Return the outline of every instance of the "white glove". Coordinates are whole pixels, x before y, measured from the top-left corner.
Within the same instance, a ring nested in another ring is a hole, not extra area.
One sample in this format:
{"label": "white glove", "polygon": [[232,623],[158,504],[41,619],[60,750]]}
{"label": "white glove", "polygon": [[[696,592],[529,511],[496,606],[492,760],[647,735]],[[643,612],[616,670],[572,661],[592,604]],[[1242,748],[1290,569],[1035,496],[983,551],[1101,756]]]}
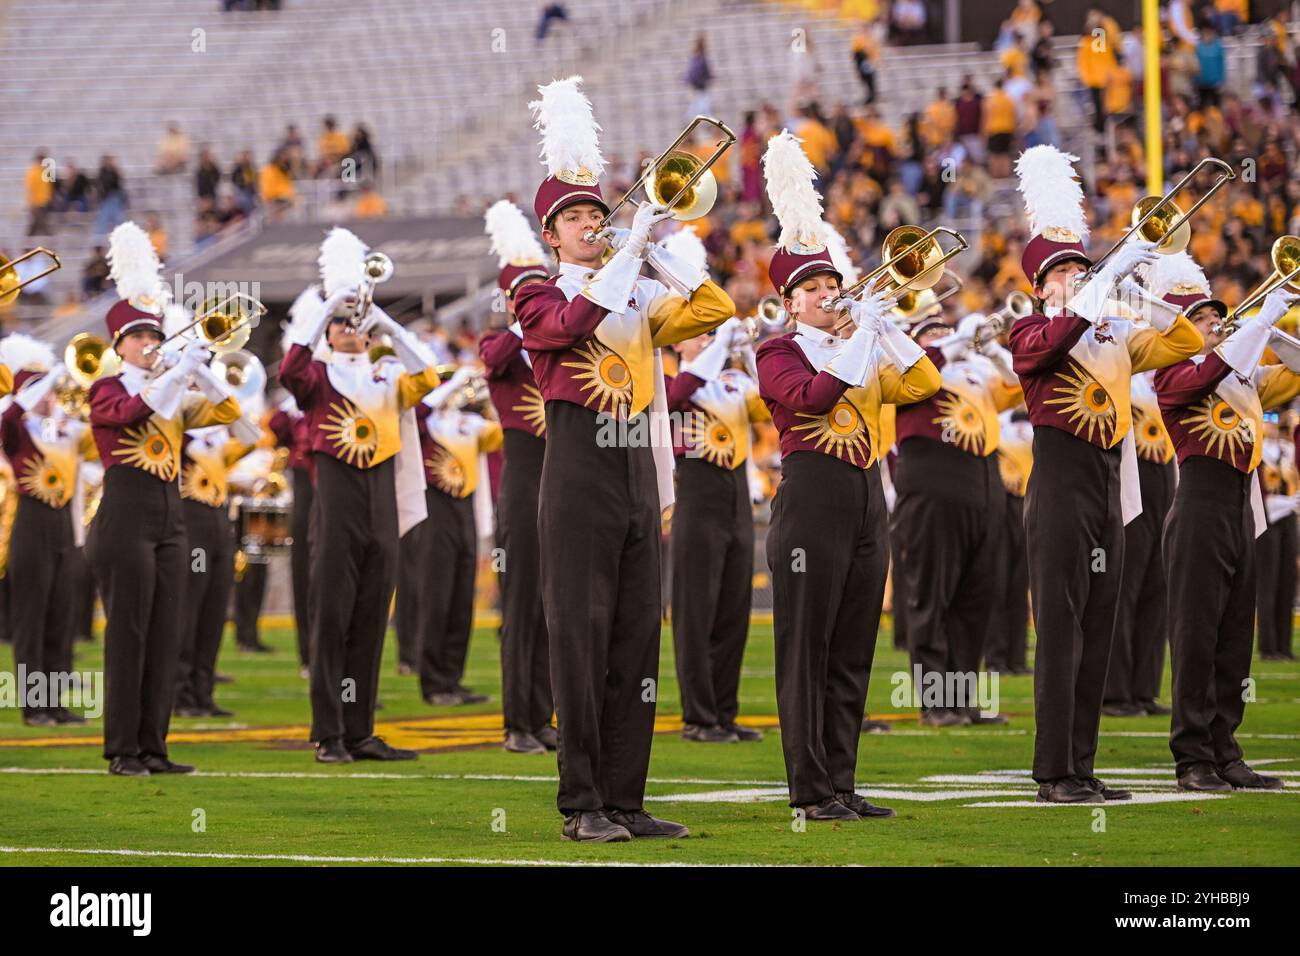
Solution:
{"label": "white glove", "polygon": [[319,314],[304,322],[296,329],[292,330],[288,340],[292,344],[301,345],[309,350],[313,350],[325,332],[335,311],[350,297],[356,297],[356,291],[353,287],[336,291],[321,305]]}
{"label": "white glove", "polygon": [[1104,318],[1113,288],[1120,279],[1129,274],[1140,265],[1153,263],[1159,256],[1153,243],[1142,241],[1130,241],[1122,246],[1083,287],[1070,298],[1066,305],[1067,309],[1094,324]]}
{"label": "white glove", "polygon": [[376,331],[392,336],[396,336],[403,330],[403,326],[391,318],[381,307],[372,303],[368,312],[361,322],[358,328],[359,334],[371,334]]}
{"label": "white glove", "polygon": [[934,344],[938,347],[947,361],[955,361],[970,348],[985,317],[978,313],[973,313],[960,320],[954,332],[948,336]]}
{"label": "white glove", "polygon": [[183,375],[192,375],[199,369],[207,366],[212,358],[212,352],[205,343],[194,342],[186,346],[181,353],[177,368],[181,369]]}
{"label": "white glove", "polygon": [[651,231],[656,224],[671,217],[672,213],[666,206],[649,203],[642,203],[635,214],[629,236],[623,248],[637,259],[644,258],[648,248]]}
{"label": "white glove", "polygon": [[39,378],[29,383],[15,395],[14,399],[27,413],[33,410],[46,396],[60,380],[66,372],[63,363],[55,362],[50,369]]}
{"label": "white glove", "polygon": [[887,312],[898,303],[892,292],[876,291],[877,284],[882,277],[878,277],[865,287],[861,297],[849,304],[850,315],[857,328],[876,328],[883,320]]}
{"label": "white glove", "polygon": [[624,228],[608,227],[603,234],[609,240],[611,248],[615,251],[623,248],[631,234],[631,230]]}
{"label": "white glove", "polygon": [[1300,296],[1286,292],[1283,288],[1278,288],[1268,294],[1265,298],[1256,320],[1267,326],[1273,326],[1285,316]]}
{"label": "white glove", "polygon": [[207,365],[200,365],[194,371],[194,384],[207,400],[213,404],[219,404],[233,394],[228,385],[217,377]]}
{"label": "white glove", "polygon": [[473,370],[466,366],[461,366],[451,376],[448,380],[434,389],[425,400],[426,404],[435,409],[441,408],[458,392],[465,387],[474,374]]}
{"label": "white glove", "polygon": [[1156,250],[1156,243],[1134,239],[1124,244],[1102,267],[1097,274],[1097,278],[1105,278],[1108,283],[1112,285],[1124,276],[1132,274],[1141,265],[1150,265],[1160,257]]}

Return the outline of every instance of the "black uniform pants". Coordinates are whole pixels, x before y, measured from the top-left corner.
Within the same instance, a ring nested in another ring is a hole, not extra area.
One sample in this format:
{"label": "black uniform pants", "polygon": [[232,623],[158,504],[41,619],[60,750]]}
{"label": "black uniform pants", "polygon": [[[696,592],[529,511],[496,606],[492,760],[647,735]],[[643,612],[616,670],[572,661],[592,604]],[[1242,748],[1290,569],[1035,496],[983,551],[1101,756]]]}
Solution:
{"label": "black uniform pants", "polygon": [[412,672],[418,671],[422,648],[422,636],[420,612],[421,592],[434,569],[429,566],[431,523],[425,519],[407,530],[399,541],[399,561],[393,619],[398,649],[398,661]]}
{"label": "black uniform pants", "polygon": [[292,473],[292,486],[293,496],[291,522],[292,543],[290,556],[293,599],[298,651],[301,665],[309,665],[311,635],[310,606],[310,591],[311,557],[310,542],[311,516],[313,511],[314,487],[310,470],[306,468],[293,468]]}
{"label": "black uniform pants", "polygon": [[477,543],[472,497],[454,497],[430,486],[425,492],[428,511],[427,548],[422,570],[419,606],[420,641],[419,678],[422,696],[452,692],[462,685],[471,634],[475,588]]}
{"label": "black uniform pants", "polygon": [[90,555],[104,601],[106,619],[104,659],[107,702],[104,715],[104,756],[110,759],[117,756],[167,755],[166,741],[175,690],[175,673],[182,622],[188,557],[186,531],[178,483],[159,480],[142,469],[120,466],[106,469],[102,501],[95,517]]}
{"label": "black uniform pants", "polygon": [[1195,764],[1206,763],[1221,767],[1243,756],[1234,734],[1245,714],[1244,683],[1249,676],[1256,596],[1254,521],[1250,501],[1250,476],[1217,459],[1194,455],[1181,464],[1178,485],[1164,534],[1164,558],[1168,585],[1172,691],[1170,746],[1180,774]]}
{"label": "black uniform pants", "polygon": [[1105,702],[1117,704],[1154,701],[1159,694],[1167,641],[1167,596],[1161,541],[1177,478],[1176,466],[1172,461],[1162,464],[1139,458],[1138,464],[1143,508],[1142,514],[1125,526],[1125,556],[1115,634],[1105,686]]}
{"label": "black uniform pants", "polygon": [[504,430],[504,458],[497,501],[497,542],[503,561],[500,577],[502,615],[501,656],[504,727],[509,731],[533,733],[550,724],[554,710],[549,671],[549,642],[543,606],[540,576],[540,543],[538,537],[538,500],[546,441],[518,429]]}
{"label": "black uniform pants", "polygon": [[[914,669],[921,668],[922,689],[937,678],[942,686],[954,686],[944,676],[977,673],[997,581],[996,558],[1005,492],[992,457],[974,456],[943,442],[918,437],[904,440],[900,447],[896,475],[897,500],[893,519],[906,581],[909,650]],[[979,712],[975,701],[946,700],[937,708]]]}
{"label": "black uniform pants", "polygon": [[864,470],[834,457],[816,452],[795,452],[783,458],[781,482],[774,500],[766,547],[773,584],[777,701],[791,806],[809,805],[855,788],[857,750],[879,624],[889,553],[888,527],[881,483],[876,465]]}
{"label": "black uniform pants", "polygon": [[[660,508],[651,446],[604,441],[605,433],[617,431],[607,417],[567,401],[546,402],[547,439],[539,497],[538,526],[543,603],[550,643],[551,678],[558,720],[559,809],[563,813],[607,808],[630,811],[642,809],[656,710],[660,629]],[[627,424],[628,437],[650,434],[640,415]]]}
{"label": "black uniform pants", "polygon": [[311,534],[310,617],[312,632],[309,662],[313,723],[310,737],[315,742],[341,737],[346,745],[353,746],[372,736],[383,642],[395,582],[399,540],[393,457],[367,470],[354,467],[319,452],[315,456],[317,480]]}
{"label": "black uniform pants", "polygon": [[1032,777],[1041,783],[1071,776],[1093,777],[1104,688],[1124,561],[1124,541],[1120,491],[1120,448],[1103,449],[1058,429],[1042,425],[1034,430],[1032,470],[1025,500],[1026,545],[1037,642],[1034,675],[1036,734]]}
{"label": "black uniform pants", "polygon": [[[909,644],[907,613],[907,596],[906,577],[903,569],[900,540],[897,533],[896,514],[889,514],[890,549],[890,571],[888,577],[892,590],[891,594],[893,627],[893,646],[899,650],[908,650]],[[888,467],[882,463],[879,467]]]}
{"label": "black uniform pants", "polygon": [[185,499],[183,503],[188,551],[188,571],[185,590],[185,606],[176,673],[177,687],[175,701],[176,707],[209,708],[214,706],[213,693],[216,662],[225,625],[234,572],[232,528],[225,509]]}
{"label": "black uniform pants", "polygon": [[[44,673],[47,688],[57,687],[51,680],[55,673],[70,673],[72,664],[73,563],[80,552],[74,542],[71,513],[68,507],[54,508],[33,497],[19,495],[10,536],[7,576],[11,590],[10,615],[16,667],[24,667],[27,674]],[[31,714],[52,710],[61,705],[57,699],[47,698],[46,707],[24,708],[24,713]]]}
{"label": "black uniform pants", "polygon": [[1295,515],[1289,515],[1270,526],[1255,542],[1257,559],[1257,613],[1260,653],[1279,654],[1292,657],[1292,645],[1295,597],[1297,582],[1296,562],[1297,552],[1297,523]]}
{"label": "black uniform pants", "polygon": [[74,641],[90,641],[93,637],[93,622],[96,593],[96,584],[88,555],[88,545],[76,548],[70,558],[71,597],[72,607],[71,629]]}
{"label": "black uniform pants", "polygon": [[259,619],[264,601],[270,563],[265,559],[258,560],[246,559],[244,570],[234,585],[234,613],[236,642],[241,647],[256,647],[261,643],[259,631]]}
{"label": "black uniform pants", "polygon": [[999,536],[997,565],[998,573],[994,588],[996,599],[991,610],[984,657],[989,670],[1021,672],[1027,669],[1027,654],[1029,607],[1028,575],[1025,539],[1023,498],[1004,491],[1003,514]]}
{"label": "black uniform pants", "polygon": [[740,674],[748,630],[752,589],[754,530],[745,465],[732,469],[723,469],[700,458],[677,459],[677,499],[673,515],[670,542],[673,573],[671,607],[676,669],[681,695],[683,721],[689,724],[733,726],[738,712]]}

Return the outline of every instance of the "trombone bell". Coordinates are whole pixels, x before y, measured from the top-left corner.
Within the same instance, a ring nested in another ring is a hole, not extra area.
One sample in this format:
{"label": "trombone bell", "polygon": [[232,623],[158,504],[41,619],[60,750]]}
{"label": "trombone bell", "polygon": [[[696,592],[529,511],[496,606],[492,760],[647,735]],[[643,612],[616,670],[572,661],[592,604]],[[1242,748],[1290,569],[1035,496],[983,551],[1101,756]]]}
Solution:
{"label": "trombone bell", "polygon": [[[648,196],[653,203],[672,207],[672,218],[681,221],[689,221],[701,218],[711,210],[717,199],[717,182],[711,171],[703,168],[703,161],[693,154],[678,150],[670,152],[647,175],[646,187]],[[698,172],[694,185],[687,185]]]}
{"label": "trombone bell", "polygon": [[[1131,223],[1135,225],[1142,223],[1139,232],[1142,239],[1156,244],[1156,252],[1166,255],[1174,254],[1185,250],[1190,243],[1191,231],[1188,219],[1174,201],[1154,196],[1147,196],[1140,200],[1133,209]],[[1180,220],[1181,224],[1171,233],[1170,228]]]}
{"label": "trombone bell", "polygon": [[115,376],[120,370],[120,359],[115,351],[110,348],[106,340],[87,332],[82,332],[73,337],[65,348],[64,357],[64,364],[70,377],[82,388],[87,390],[98,378]]}
{"label": "trombone bell", "polygon": [[883,254],[887,267],[886,271],[898,286],[913,292],[932,287],[939,282],[943,274],[943,251],[938,241],[918,226],[898,226],[887,235],[883,245]]}

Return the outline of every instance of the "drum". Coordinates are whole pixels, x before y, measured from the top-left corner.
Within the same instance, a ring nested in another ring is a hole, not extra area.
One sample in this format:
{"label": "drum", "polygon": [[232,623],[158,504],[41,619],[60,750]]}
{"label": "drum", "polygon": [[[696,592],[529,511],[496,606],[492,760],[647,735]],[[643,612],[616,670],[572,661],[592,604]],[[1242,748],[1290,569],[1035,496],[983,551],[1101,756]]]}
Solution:
{"label": "drum", "polygon": [[291,530],[291,504],[273,499],[250,498],[240,497],[235,502],[238,516],[239,546],[250,563],[266,563],[271,556],[288,553],[293,541]]}

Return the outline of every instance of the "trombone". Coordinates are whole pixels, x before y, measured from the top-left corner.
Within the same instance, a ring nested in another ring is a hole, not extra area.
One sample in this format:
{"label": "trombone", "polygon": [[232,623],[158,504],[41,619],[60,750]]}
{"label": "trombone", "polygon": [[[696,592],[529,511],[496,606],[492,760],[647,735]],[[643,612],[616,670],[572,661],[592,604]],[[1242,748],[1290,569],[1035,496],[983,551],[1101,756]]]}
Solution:
{"label": "trombone", "polygon": [[[935,286],[945,273],[943,265],[970,247],[964,235],[945,227],[937,227],[924,233],[919,226],[905,225],[894,228],[886,237],[882,247],[882,262],[836,296],[823,299],[821,306],[824,311],[831,311],[860,296],[870,282],[882,274],[888,273],[894,284],[893,292],[917,291]],[[945,251],[937,239],[942,233],[955,241],[954,247]]]}
{"label": "trombone", "polygon": [[933,287],[929,289],[907,289],[900,294],[893,310],[899,319],[909,322],[922,312],[928,312],[954,296],[964,288],[964,281],[955,273],[945,268],[940,279],[946,278],[951,281],[948,287],[938,294],[933,292]]}
{"label": "trombone", "polygon": [[390,257],[380,252],[373,252],[366,256],[363,264],[364,280],[359,291],[357,302],[348,318],[348,326],[355,330],[362,324],[372,305],[376,286],[390,279],[394,271],[394,265]]}
{"label": "trombone", "polygon": [[[687,222],[707,215],[717,199],[717,182],[710,170],[737,138],[733,131],[717,119],[701,115],[695,117],[671,145],[645,167],[641,174],[594,229],[584,232],[584,240],[593,244],[609,228],[619,210],[630,201],[636,190],[643,187],[650,202],[673,210],[673,219]],[[703,160],[681,147],[702,126],[713,126],[722,136],[707,159]]]}
{"label": "trombone", "polygon": [[1245,314],[1258,305],[1272,292],[1280,288],[1292,293],[1300,293],[1300,236],[1284,235],[1276,239],[1270,250],[1270,258],[1275,270],[1226,316],[1212,326],[1216,335],[1226,335],[1232,332]]}
{"label": "trombone", "polygon": [[147,357],[153,355],[178,338],[190,338],[188,333],[196,328],[201,340],[214,354],[223,355],[241,350],[250,337],[252,329],[258,325],[267,308],[257,299],[244,293],[235,293],[210,306],[206,302],[200,315],[187,325],[168,336],[161,342],[145,347],[143,354]]}
{"label": "trombone", "polygon": [[[1139,232],[1143,240],[1156,243],[1156,252],[1167,255],[1183,251],[1190,242],[1191,234],[1188,221],[1212,196],[1228,182],[1236,179],[1236,173],[1228,163],[1214,157],[1206,157],[1199,162],[1163,196],[1148,196],[1138,201],[1133,210],[1131,228],[1083,274],[1080,281],[1086,281],[1096,274],[1102,264]],[[1211,188],[1184,213],[1174,201],[1174,197],[1205,168],[1213,165],[1221,171]]]}
{"label": "trombone", "polygon": [[1014,290],[1007,295],[1003,308],[988,315],[975,333],[972,345],[977,350],[999,337],[1016,322],[1032,314],[1034,307],[1032,298],[1021,290]]}
{"label": "trombone", "polygon": [[764,332],[784,329],[789,323],[789,316],[784,310],[780,297],[773,295],[767,295],[760,298],[754,314],[745,318],[743,324],[749,334],[750,344],[756,343]]}
{"label": "trombone", "polygon": [[[23,288],[60,269],[62,265],[60,257],[50,249],[38,246],[12,260],[0,255],[0,308],[6,307],[15,301]],[[39,255],[44,255],[53,263],[37,274],[26,279],[19,279],[17,265]]]}

